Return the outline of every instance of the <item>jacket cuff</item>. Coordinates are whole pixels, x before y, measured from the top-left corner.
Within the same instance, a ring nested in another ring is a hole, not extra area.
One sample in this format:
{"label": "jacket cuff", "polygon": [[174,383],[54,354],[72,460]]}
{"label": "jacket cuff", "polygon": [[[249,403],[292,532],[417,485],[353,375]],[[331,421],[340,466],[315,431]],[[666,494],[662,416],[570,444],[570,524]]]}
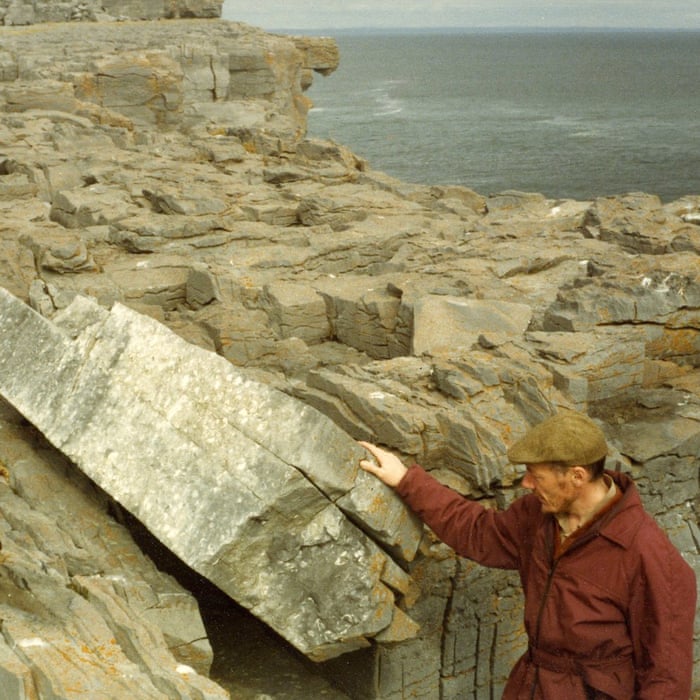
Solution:
{"label": "jacket cuff", "polygon": [[414,464],[409,466],[407,471],[395,489],[398,495],[403,499],[410,497],[410,495],[422,481],[424,476],[428,476],[424,469],[419,464]]}

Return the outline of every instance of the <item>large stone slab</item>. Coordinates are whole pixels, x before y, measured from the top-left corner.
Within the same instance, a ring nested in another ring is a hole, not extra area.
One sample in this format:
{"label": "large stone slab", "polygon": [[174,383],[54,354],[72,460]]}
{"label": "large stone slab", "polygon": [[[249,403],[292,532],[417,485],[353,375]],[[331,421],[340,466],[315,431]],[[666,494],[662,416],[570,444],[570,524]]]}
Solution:
{"label": "large stone slab", "polygon": [[[404,636],[406,624],[394,625],[397,602],[386,578],[396,590],[396,571],[382,548],[357,527],[358,523],[404,560],[414,557],[422,529],[391,491],[365,476],[357,464],[364,451],[344,432],[316,410],[276,390],[249,379],[222,358],[185,342],[159,323],[116,303],[110,312],[81,296],[50,322],[0,288],[0,392],[55,445],[177,555],[260,618],[310,658],[325,659],[368,644],[370,638],[400,626]],[[349,518],[335,503],[341,500]]]}
{"label": "large stone slab", "polygon": [[528,305],[491,300],[467,299],[433,296],[427,296],[415,302],[414,309],[412,351],[415,355],[449,352],[459,347],[468,348],[478,341],[479,336],[484,333],[501,338],[518,338],[525,332],[532,316],[532,310]]}

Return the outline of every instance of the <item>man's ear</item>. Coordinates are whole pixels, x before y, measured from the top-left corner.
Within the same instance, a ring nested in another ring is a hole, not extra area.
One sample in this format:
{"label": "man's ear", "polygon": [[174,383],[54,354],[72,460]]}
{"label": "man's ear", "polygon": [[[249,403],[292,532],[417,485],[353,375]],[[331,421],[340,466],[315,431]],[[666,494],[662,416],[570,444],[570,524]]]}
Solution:
{"label": "man's ear", "polygon": [[572,476],[573,483],[578,486],[585,484],[589,480],[589,476],[588,472],[584,467],[575,465],[575,466],[570,467],[570,472]]}

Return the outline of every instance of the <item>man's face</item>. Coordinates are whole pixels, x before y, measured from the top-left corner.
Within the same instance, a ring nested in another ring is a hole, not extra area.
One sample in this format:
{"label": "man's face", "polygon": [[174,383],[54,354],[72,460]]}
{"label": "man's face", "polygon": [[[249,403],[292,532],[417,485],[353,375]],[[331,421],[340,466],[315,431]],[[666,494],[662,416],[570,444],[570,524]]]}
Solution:
{"label": "man's face", "polygon": [[564,471],[546,464],[532,464],[527,466],[527,470],[522,482],[523,487],[530,489],[542,504],[542,511],[546,513],[559,514],[568,513],[576,497],[576,491],[573,484],[571,470]]}

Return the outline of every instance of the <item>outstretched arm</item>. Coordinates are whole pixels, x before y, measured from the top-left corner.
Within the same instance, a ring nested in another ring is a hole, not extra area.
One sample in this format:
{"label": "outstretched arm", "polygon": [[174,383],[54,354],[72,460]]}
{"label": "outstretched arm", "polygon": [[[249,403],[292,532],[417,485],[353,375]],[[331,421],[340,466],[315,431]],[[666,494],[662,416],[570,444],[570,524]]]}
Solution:
{"label": "outstretched arm", "polygon": [[362,469],[376,476],[387,485],[392,487],[396,487],[408,471],[406,466],[402,463],[400,459],[390,452],[376,446],[370,443],[360,441],[360,444],[371,454],[374,459],[362,459],[359,464]]}
{"label": "outstretched arm", "polygon": [[[407,468],[399,458],[390,452],[368,442],[359,442],[369,453],[367,458],[360,460],[359,464],[362,469],[377,476],[383,482],[394,489],[403,500],[433,531],[444,542],[453,548],[458,553],[485,565],[508,569],[516,569],[520,560],[519,549],[523,536],[522,507],[500,513],[486,508],[478,502],[468,500],[453,490],[443,485],[417,465]],[[539,501],[536,505],[539,514]]]}

